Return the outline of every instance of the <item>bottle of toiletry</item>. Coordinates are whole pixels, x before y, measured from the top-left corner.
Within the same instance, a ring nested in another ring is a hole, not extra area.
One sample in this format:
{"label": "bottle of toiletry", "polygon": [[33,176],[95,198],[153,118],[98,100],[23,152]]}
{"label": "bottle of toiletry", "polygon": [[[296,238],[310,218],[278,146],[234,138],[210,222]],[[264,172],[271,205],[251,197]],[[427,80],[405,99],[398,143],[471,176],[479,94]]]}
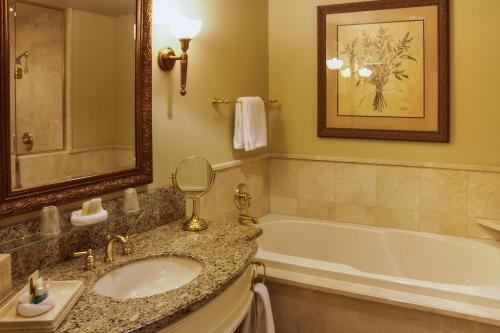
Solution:
{"label": "bottle of toiletry", "polygon": [[35,294],[31,302],[33,304],[39,304],[43,302],[48,296],[48,290],[45,289],[45,286],[42,278],[40,277],[37,282]]}

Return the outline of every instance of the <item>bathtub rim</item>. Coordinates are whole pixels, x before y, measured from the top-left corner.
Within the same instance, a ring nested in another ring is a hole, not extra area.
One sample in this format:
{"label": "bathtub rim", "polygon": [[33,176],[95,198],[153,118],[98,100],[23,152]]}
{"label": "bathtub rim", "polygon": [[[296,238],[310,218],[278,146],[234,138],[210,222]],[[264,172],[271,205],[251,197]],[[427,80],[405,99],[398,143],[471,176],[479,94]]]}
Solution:
{"label": "bathtub rim", "polygon": [[[307,273],[290,271],[273,267],[273,262],[259,256],[258,251],[255,258],[267,264],[267,279],[284,284],[357,299],[381,303],[410,309],[438,314],[442,315],[500,327],[500,308],[441,298],[407,292],[380,287],[360,284],[347,281],[335,280],[331,278],[315,276]],[[334,223],[350,228],[378,231],[384,230],[407,233],[439,239],[452,240],[471,245],[480,244],[493,247],[500,251],[500,244],[495,241],[455,236],[442,235],[424,232],[395,229],[369,225],[362,225],[309,218],[275,214],[267,214],[260,219],[263,225],[270,223],[279,223],[284,220],[301,222]]]}
{"label": "bathtub rim", "polygon": [[301,222],[325,224],[333,224],[352,229],[363,229],[378,232],[389,231],[395,233],[404,233],[417,236],[423,236],[435,239],[441,239],[452,240],[461,244],[466,244],[473,245],[479,243],[486,246],[495,248],[500,251],[500,241],[478,238],[443,234],[412,230],[394,228],[369,224],[341,222],[333,220],[325,220],[313,218],[300,217],[296,216],[269,213],[259,218],[259,224],[263,225],[271,223],[277,223],[286,222],[282,220],[288,220],[297,222]]}
{"label": "bathtub rim", "polygon": [[[326,278],[319,278],[308,274],[286,271],[267,266],[267,280],[291,286],[317,291],[325,293],[395,306],[407,309],[416,310],[480,323],[500,327],[500,309],[471,304],[467,303],[420,295],[376,287],[370,287],[343,281],[337,281]],[[367,290],[377,288],[376,294]]]}

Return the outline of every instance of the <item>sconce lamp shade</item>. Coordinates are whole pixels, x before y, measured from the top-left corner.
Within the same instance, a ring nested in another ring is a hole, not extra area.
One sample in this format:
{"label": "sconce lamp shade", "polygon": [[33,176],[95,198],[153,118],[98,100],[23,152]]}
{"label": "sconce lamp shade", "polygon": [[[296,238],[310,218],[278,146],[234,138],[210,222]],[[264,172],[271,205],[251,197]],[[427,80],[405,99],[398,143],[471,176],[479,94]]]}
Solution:
{"label": "sconce lamp shade", "polygon": [[182,53],[177,57],[174,50],[169,47],[165,47],[160,50],[158,56],[158,63],[160,68],[165,71],[169,71],[173,69],[177,61],[180,61],[181,67],[181,88],[180,93],[183,97],[187,93],[186,88],[188,65],[188,61],[189,57],[187,52],[191,41],[200,32],[202,25],[201,21],[192,19],[182,15],[177,15],[171,18],[169,25],[170,32],[180,41]]}
{"label": "sconce lamp shade", "polygon": [[202,26],[202,22],[198,20],[193,19],[183,16],[179,16],[172,20],[169,25],[170,32],[179,40],[184,39],[192,39],[197,36],[200,31]]}

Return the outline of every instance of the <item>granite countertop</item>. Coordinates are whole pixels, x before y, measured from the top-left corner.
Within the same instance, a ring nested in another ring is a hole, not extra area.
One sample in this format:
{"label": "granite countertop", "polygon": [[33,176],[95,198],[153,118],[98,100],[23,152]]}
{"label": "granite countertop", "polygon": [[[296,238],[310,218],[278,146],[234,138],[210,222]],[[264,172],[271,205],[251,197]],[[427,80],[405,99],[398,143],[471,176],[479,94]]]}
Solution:
{"label": "granite countertop", "polygon": [[[243,274],[253,258],[257,250],[256,238],[262,234],[261,229],[251,226],[213,222],[207,230],[200,233],[182,232],[182,223],[178,221],[135,236],[131,240],[133,252],[130,256],[121,256],[121,246],[115,246],[115,263],[104,263],[104,254],[102,250],[95,253],[96,269],[90,272],[84,271],[84,257],[68,260],[42,270],[41,275],[52,280],[82,280],[86,286],[83,294],[56,332],[154,332],[169,325],[205,305],[221,293]],[[144,298],[122,300],[110,298],[96,294],[92,290],[96,281],[105,274],[118,267],[129,263],[155,257],[173,255],[188,257],[198,260],[203,264],[203,270],[197,278],[182,287],[160,294]],[[26,284],[26,279],[18,280],[13,284],[17,291]]]}

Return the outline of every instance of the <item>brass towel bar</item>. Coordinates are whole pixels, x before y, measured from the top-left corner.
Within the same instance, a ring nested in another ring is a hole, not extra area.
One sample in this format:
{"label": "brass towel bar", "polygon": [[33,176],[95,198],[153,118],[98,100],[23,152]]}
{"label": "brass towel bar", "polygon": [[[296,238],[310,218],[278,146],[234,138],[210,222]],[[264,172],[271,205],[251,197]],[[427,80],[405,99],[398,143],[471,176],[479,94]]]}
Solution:
{"label": "brass towel bar", "polygon": [[[251,288],[252,292],[254,290],[253,287],[257,280],[256,280],[259,276],[260,275],[261,281],[264,285],[265,284],[267,276],[266,266],[263,262],[255,260],[253,262],[252,260],[253,269],[251,281]],[[261,267],[263,268],[263,275],[260,274],[259,275],[258,268]]]}
{"label": "brass towel bar", "polygon": [[[217,98],[213,98],[212,100],[212,104],[217,105],[224,104],[241,103],[234,99]],[[274,104],[279,103],[279,101],[274,99],[267,99],[263,98],[264,103],[269,104]]]}

